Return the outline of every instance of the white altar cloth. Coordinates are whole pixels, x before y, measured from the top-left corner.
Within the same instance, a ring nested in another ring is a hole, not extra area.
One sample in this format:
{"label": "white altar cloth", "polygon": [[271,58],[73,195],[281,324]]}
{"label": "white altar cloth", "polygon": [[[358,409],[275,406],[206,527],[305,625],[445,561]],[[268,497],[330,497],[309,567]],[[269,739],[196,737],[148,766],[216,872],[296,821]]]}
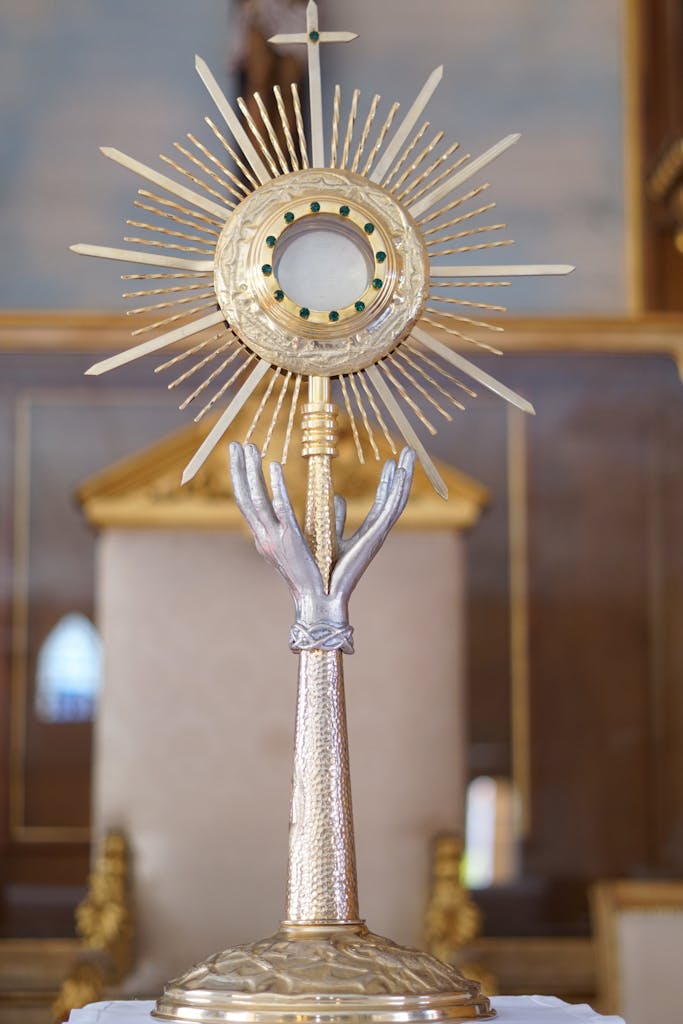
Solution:
{"label": "white altar cloth", "polygon": [[[498,996],[490,999],[497,1012],[496,1024],[624,1024],[621,1017],[598,1015],[587,1005],[570,1005],[554,997],[546,996]],[[70,1024],[154,1024],[154,1019],[149,1017],[154,1001],[114,1001],[93,1003],[82,1009],[72,1011],[69,1020]]]}

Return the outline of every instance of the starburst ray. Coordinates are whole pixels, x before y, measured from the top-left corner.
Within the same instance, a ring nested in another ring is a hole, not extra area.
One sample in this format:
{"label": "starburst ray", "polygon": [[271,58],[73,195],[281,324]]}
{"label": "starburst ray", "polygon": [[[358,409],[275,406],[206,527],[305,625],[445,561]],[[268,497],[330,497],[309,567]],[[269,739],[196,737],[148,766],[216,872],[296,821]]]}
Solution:
{"label": "starburst ray", "polygon": [[305,130],[304,125],[300,98],[297,84],[293,82],[290,86],[293,102],[299,147],[302,165],[303,169],[308,169],[310,165],[309,161]]}
{"label": "starburst ray", "polygon": [[194,416],[194,422],[199,422],[215,405],[244,372],[257,358],[254,354],[251,354],[234,372],[229,379],[225,382],[221,386],[200,411]]}
{"label": "starburst ray", "polygon": [[217,127],[212,119],[207,116],[204,120],[215,136],[220,143],[233,160],[244,176],[249,185],[243,182],[226,167],[226,171],[230,179],[241,191],[245,196],[250,194],[252,190],[248,185],[256,189],[260,184],[229,143],[221,131]]}
{"label": "starburst ray", "polygon": [[230,180],[225,179],[222,175],[224,175],[229,179],[232,177],[229,169],[193,134],[188,132],[187,137],[192,144],[212,163],[223,173],[221,175],[211,171],[207,166],[206,170],[214,179],[219,184],[233,196],[240,203],[243,198],[243,193],[234,187]]}
{"label": "starburst ray", "polygon": [[402,345],[395,351],[395,358],[403,360],[432,387],[461,411],[465,411],[465,406],[454,397],[451,392],[446,389],[414,359],[405,351],[406,346]]}
{"label": "starburst ray", "polygon": [[[190,162],[204,172],[207,176],[224,190],[234,195],[235,193],[231,186],[220,176],[181,143],[173,142],[174,148],[186,158]],[[196,181],[208,190],[211,194],[218,195],[221,201],[227,206],[234,210],[236,204],[231,200],[229,200],[219,192],[217,193],[204,182],[200,178]],[[192,136],[188,136],[193,143],[197,141]],[[241,196],[237,193],[236,197],[238,201],[241,201]]]}
{"label": "starburst ray", "polygon": [[448,496],[448,490],[435,465],[414,429],[403,412],[398,402],[382,377],[377,366],[373,364],[364,371],[368,376],[380,398],[407,444],[414,449],[425,472],[436,492],[445,500]]}
{"label": "starburst ray", "polygon": [[412,354],[434,370],[442,377],[453,384],[472,398],[477,398],[477,393],[471,387],[449,372],[443,365],[438,363],[427,355],[421,346],[409,339],[401,345],[401,350],[407,349]]}
{"label": "starburst ray", "polygon": [[122,297],[126,299],[131,299],[145,297],[150,297],[167,294],[175,294],[190,291],[195,291],[202,288],[206,288],[208,282],[202,281],[201,283],[177,285],[162,287],[142,289],[123,293]]}
{"label": "starburst ray", "polygon": [[426,121],[422,125],[387,175],[384,182],[384,187],[388,189],[390,184],[412,154],[426,133],[430,126],[430,122]]}
{"label": "starburst ray", "polygon": [[366,146],[381,98],[380,94],[375,94],[371,103],[362,131],[360,140],[351,165],[351,171],[355,173],[358,169],[362,155]]}
{"label": "starburst ray", "polygon": [[290,158],[292,170],[295,171],[299,170],[299,160],[297,155],[288,115],[286,111],[283,97],[279,85],[274,85],[273,91],[280,121]]}
{"label": "starburst ray", "polygon": [[393,438],[371,391],[365,379],[364,372],[358,373],[361,387],[367,398],[374,415],[379,425],[393,455],[398,454]]}
{"label": "starburst ray", "polygon": [[400,108],[400,103],[396,102],[392,105],[380,129],[361,172],[362,176],[368,176],[370,170],[383,144],[397,112]]}
{"label": "starburst ray", "polygon": [[194,271],[207,274],[213,272],[214,266],[213,260],[193,260],[153,253],[146,253],[133,250],[127,250],[81,243],[70,246],[71,251],[82,255],[86,255],[126,262],[139,263],[148,265]]}
{"label": "starburst ray", "polygon": [[506,229],[507,225],[503,223],[488,225],[481,225],[461,230],[461,231],[436,237],[426,242],[427,247],[430,248],[451,241],[455,241],[464,238]]}
{"label": "starburst ray", "polygon": [[174,366],[198,353],[215,341],[224,337],[225,332],[220,332],[200,342],[159,365],[154,370],[155,374],[162,372]]}
{"label": "starburst ray", "polygon": [[[219,236],[219,232],[212,227],[204,226],[198,222],[188,217],[182,217],[167,210],[136,200],[135,199],[133,205],[137,208],[160,217],[204,233],[209,235],[216,240]],[[208,245],[209,239],[203,238],[202,240]]]}
{"label": "starburst ray", "polygon": [[[435,313],[442,317],[480,328],[499,333],[503,333],[504,329],[502,326],[481,320],[472,318],[461,313],[457,313],[436,307],[425,306],[427,312]],[[443,298],[438,300],[444,302],[450,301],[447,299]]]}
{"label": "starburst ray", "polygon": [[248,109],[247,105],[242,97],[238,97],[236,101],[253,137],[266,160],[271,172],[272,177],[277,177],[281,174],[276,164],[273,156]]}
{"label": "starburst ray", "polygon": [[394,357],[390,357],[391,361],[397,372],[401,374],[448,422],[452,422],[453,418],[451,414],[441,406],[437,400],[426,389],[422,384],[417,381],[414,375],[401,364],[401,362]]}
{"label": "starburst ray", "polygon": [[447,178],[470,160],[472,155],[465,153],[456,161],[431,180],[426,182],[420,189],[411,196],[410,202],[414,203],[424,195],[438,186],[441,182]]}
{"label": "starburst ray", "polygon": [[501,350],[487,343],[463,333],[462,329],[451,326],[443,321],[449,314],[439,311],[439,319],[424,315],[421,318],[420,323],[435,327],[441,331],[477,347],[489,353],[497,356],[502,355]]}
{"label": "starburst ray", "polygon": [[349,382],[354,395],[357,407],[360,413],[369,442],[376,460],[380,460],[380,453],[376,443],[372,429],[356,380],[356,373],[349,375]]}
{"label": "starburst ray", "polygon": [[472,244],[462,246],[430,251],[430,257],[441,257],[496,248],[506,247],[515,243],[511,239],[506,239],[482,243]]}
{"label": "starburst ray", "polygon": [[216,326],[223,321],[223,314],[219,310],[200,319],[142,343],[99,362],[88,368],[85,372],[89,375],[100,375],[111,370],[134,361],[144,356],[160,350],[174,343],[206,329]]}
{"label": "starburst ray", "polygon": [[465,167],[437,188],[431,191],[423,198],[409,207],[409,211],[414,218],[419,218],[421,214],[425,212],[439,202],[449,194],[484,168],[518,141],[521,136],[516,133],[507,136],[473,160]]}
{"label": "starburst ray", "polygon": [[[414,174],[417,169],[443,139],[445,132],[439,131],[429,143],[418,154],[396,180],[389,190],[392,194],[396,194],[409,177]],[[400,198],[397,194],[397,202]]]}
{"label": "starburst ray", "polygon": [[270,379],[255,413],[246,435],[244,443],[249,443],[255,431],[259,421],[265,409],[280,374],[280,368],[275,366]]}
{"label": "starburst ray", "polygon": [[192,287],[205,287],[205,283],[198,280],[210,276],[210,271],[193,273],[191,272],[165,273],[121,274],[121,281],[163,280],[177,280],[182,279],[200,282]]}
{"label": "starburst ray", "polygon": [[[416,191],[423,182],[427,181],[438,169],[447,160],[460,148],[460,144],[456,142],[449,145],[446,150],[413,180],[408,182],[405,188],[397,195],[397,201],[403,202]],[[431,187],[433,183],[429,183],[424,187],[427,189]]]}
{"label": "starburst ray", "polygon": [[432,352],[461,371],[489,390],[495,393],[516,407],[527,413],[534,414],[534,409],[531,403],[459,354],[448,347],[422,328],[415,326],[412,331],[412,337],[426,347]]}
{"label": "starburst ray", "polygon": [[340,375],[339,380],[346,410],[350,425],[358,459],[361,464],[365,464],[365,458],[354,414],[350,400],[346,382],[344,375]]}
{"label": "starburst ray", "polygon": [[101,147],[101,151],[105,156],[143,178],[180,198],[217,217],[224,221],[229,214],[229,208],[225,205],[220,205],[192,190],[150,167],[112,147]]}
{"label": "starburst ray", "polygon": [[[215,349],[166,385],[168,390],[173,390],[183,384],[198,372],[206,366],[229,348],[238,344],[237,340],[233,335]],[[218,340],[225,337],[224,333],[219,335],[214,335],[212,339],[207,339],[206,344],[210,344],[212,340]],[[239,353],[239,348],[232,358]],[[172,361],[164,365],[170,366]],[[223,364],[223,369],[227,364],[227,362]]]}
{"label": "starburst ray", "polygon": [[333,112],[331,136],[330,147],[330,168],[335,168],[337,163],[338,156],[339,134],[341,107],[341,88],[339,84],[335,85],[333,104]]}
{"label": "starburst ray", "polygon": [[392,384],[396,391],[410,408],[432,436],[437,435],[437,430],[414,399],[410,396],[401,382],[396,378],[388,364],[388,360],[384,360],[376,364],[380,370]]}
{"label": "starburst ray", "polygon": [[182,476],[182,484],[186,483],[193,478],[229,428],[231,424],[269,369],[269,364],[262,360],[257,363],[228,406],[222,414],[186,467]]}
{"label": "starburst ray", "polygon": [[405,117],[387,146],[386,150],[370,176],[371,180],[381,185],[389,169],[417,123],[443,76],[443,64],[431,73]]}
{"label": "starburst ray", "polygon": [[[223,373],[225,369],[235,361],[240,355],[244,356],[244,350],[238,348],[235,352],[231,353],[219,366],[214,368],[202,382],[180,403],[179,410],[184,411],[200,395]],[[233,378],[230,378],[225,386],[225,391],[232,384],[234,379],[241,373],[245,363],[242,363]],[[201,413],[194,419],[199,420],[203,414]]]}
{"label": "starburst ray", "polygon": [[176,323],[180,320],[185,320],[189,317],[206,310],[216,308],[215,297],[212,302],[202,304],[174,315],[166,317],[153,323],[143,326],[131,332],[133,337],[167,326],[172,323]]}
{"label": "starburst ray", "polygon": [[264,184],[272,178],[250,140],[237,115],[229,103],[205,61],[201,57],[195,56],[195,67],[200,77],[246,159],[260,183]]}
{"label": "starburst ray", "polygon": [[262,448],[262,455],[265,457],[270,445],[272,438],[284,401],[292,375],[292,371],[288,371],[283,376],[281,387]]}
{"label": "starburst ray", "polygon": [[[195,174],[184,167],[175,160],[164,154],[160,154],[160,159],[194,184],[200,187],[210,195],[218,198],[228,211],[235,208],[235,204],[231,201],[226,199],[223,195]],[[179,147],[184,156],[186,151],[183,147]],[[174,143],[174,147],[180,144]]]}
{"label": "starburst ray", "polygon": [[[222,228],[225,220],[219,220],[195,209],[189,208],[170,199],[151,192],[141,187],[138,191],[138,195],[152,200],[160,205],[187,215],[196,220],[216,228]],[[169,217],[172,215],[165,212],[162,214]]]}
{"label": "starburst ray", "polygon": [[302,375],[298,374],[295,378],[293,393],[283,446],[281,461],[282,465],[286,465],[296,412],[297,410],[302,380]]}
{"label": "starburst ray", "polygon": [[339,165],[341,169],[345,169],[349,158],[360,96],[360,90],[355,89],[352,95],[351,105],[348,116],[342,152],[341,160]]}
{"label": "starburst ray", "polygon": [[254,92],[253,97],[257,105],[262,122],[265,128],[281,168],[283,174],[287,174],[290,170],[281,147],[275,130],[259,92]]}
{"label": "starburst ray", "polygon": [[433,301],[442,302],[452,304],[459,306],[475,308],[504,313],[508,310],[505,306],[471,300],[458,299],[450,296],[446,296],[432,292],[429,297]]}
{"label": "starburst ray", "polygon": [[491,281],[475,281],[471,280],[459,281],[432,281],[430,283],[430,288],[442,288],[446,289],[461,288],[465,288],[469,289],[476,288],[484,288],[511,287],[512,282],[508,281],[495,280]]}
{"label": "starburst ray", "polygon": [[147,238],[140,238],[133,236],[124,236],[124,241],[130,243],[183,252],[196,253],[200,255],[213,256],[215,250],[211,249],[199,248],[195,246],[189,246],[178,243],[173,243]]}
{"label": "starburst ray", "polygon": [[[126,220],[128,226],[171,237],[179,238],[191,241],[195,241],[207,245],[211,244],[211,240],[200,236],[192,235],[186,232],[157,225],[130,219]],[[193,250],[191,251],[199,251],[213,255],[214,249],[208,250]]]}
{"label": "starburst ray", "polygon": [[566,275],[572,273],[575,268],[570,265],[509,265],[487,266],[466,266],[452,265],[432,266],[430,272],[432,278],[453,277],[492,277],[545,276]]}
{"label": "starburst ray", "polygon": [[491,202],[459,215],[446,221],[436,225],[422,232],[423,238],[426,239],[442,231],[470,220],[494,209],[496,206],[496,202]]}
{"label": "starburst ray", "polygon": [[[421,227],[438,219],[438,218],[455,209],[471,199],[475,198],[490,188],[490,183],[483,183],[451,201],[443,207],[430,213],[426,216],[421,218],[417,218],[417,222]],[[434,230],[438,230],[438,224]]]}
{"label": "starburst ray", "polygon": [[151,313],[161,310],[188,304],[198,299],[213,298],[214,294],[213,290],[199,294],[181,297],[171,299],[144,306],[133,308],[126,311],[127,316]]}

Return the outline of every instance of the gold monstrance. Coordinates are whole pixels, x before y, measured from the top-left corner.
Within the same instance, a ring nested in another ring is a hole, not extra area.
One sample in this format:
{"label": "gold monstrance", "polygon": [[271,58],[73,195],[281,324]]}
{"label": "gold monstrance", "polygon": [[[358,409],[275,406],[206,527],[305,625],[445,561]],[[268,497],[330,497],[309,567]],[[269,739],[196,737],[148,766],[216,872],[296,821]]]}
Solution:
{"label": "gold monstrance", "polygon": [[[145,302],[130,311],[147,317],[136,333],[152,337],[89,369],[97,375],[149,354],[167,351],[156,372],[174,375],[167,387],[189,389],[180,409],[200,399],[197,421],[224,399],[227,405],[184,471],[183,483],[193,477],[253,393],[262,395],[244,443],[229,446],[233,490],[260,552],[286,578],[297,614],[288,642],[299,663],[286,916],[275,936],[217,954],[168,985],[154,1012],[158,1018],[203,1024],[299,1022],[452,1022],[493,1015],[477,984],[424,952],[403,948],[370,932],[359,915],[341,655],[353,653],[353,632],[347,615],[350,594],[406,505],[416,456],[439,495],[447,490],[408,416],[413,416],[433,435],[430,408],[449,421],[474,382],[530,413],[532,405],[440,340],[438,333],[496,351],[467,333],[472,327],[500,331],[477,317],[505,308],[479,300],[483,291],[508,286],[514,276],[569,273],[572,267],[443,263],[444,258],[506,246],[510,241],[487,239],[504,225],[479,222],[496,204],[479,201],[489,185],[469,182],[520,138],[511,134],[474,159],[429,133],[421,116],[443,73],[435,69],[402,120],[396,102],[376,124],[381,97],[374,96],[362,127],[357,122],[360,94],[354,90],[343,117],[341,87],[335,86],[329,146],[324,131],[320,67],[321,45],[355,39],[354,33],[320,31],[316,3],[309,2],[305,33],[275,36],[270,42],[307,46],[311,137],[307,139],[297,86],[291,85],[291,118],[279,87],[275,86],[276,124],[261,96],[253,95],[260,125],[240,97],[236,114],[202,59],[195,65],[225,125],[206,117],[212,148],[190,133],[175,158],[161,157],[177,174],[173,179],[112,148],[102,152],[146,180],[134,204],[152,218],[127,222],[138,232],[125,240],[143,248],[120,249],[80,244],[73,251],[156,268],[123,276],[137,284],[125,297]],[[345,502],[334,494],[331,469],[337,441],[335,387],[349,415],[358,458],[370,450],[378,460],[380,434],[397,454],[386,421],[391,420],[409,447],[384,465],[373,506],[356,534],[344,538]],[[307,503],[303,530],[292,511],[282,472],[304,384],[308,400],[301,403],[302,453],[308,464]],[[271,497],[264,481],[262,462],[281,414],[288,416],[282,461],[270,465]],[[259,428],[265,431],[260,450],[250,441]]]}

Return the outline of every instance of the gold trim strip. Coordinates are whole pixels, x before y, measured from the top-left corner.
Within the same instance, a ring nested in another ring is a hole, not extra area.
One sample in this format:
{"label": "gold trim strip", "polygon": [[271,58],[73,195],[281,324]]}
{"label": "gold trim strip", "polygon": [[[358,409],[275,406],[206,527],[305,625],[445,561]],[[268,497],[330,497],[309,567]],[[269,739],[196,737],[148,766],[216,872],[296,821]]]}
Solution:
{"label": "gold trim strip", "polygon": [[643,177],[643,141],[641,128],[643,115],[641,91],[644,71],[642,57],[640,35],[640,22],[641,0],[623,0],[621,15],[622,37],[622,103],[624,187],[626,308],[632,315],[642,314],[645,309],[643,250],[644,238],[642,199]]}
{"label": "gold trim strip", "polygon": [[525,414],[514,408],[509,408],[507,419],[509,572],[510,604],[510,666],[512,779],[520,799],[522,834],[527,836],[531,827],[531,753],[529,627],[528,532],[527,503],[527,426]]}

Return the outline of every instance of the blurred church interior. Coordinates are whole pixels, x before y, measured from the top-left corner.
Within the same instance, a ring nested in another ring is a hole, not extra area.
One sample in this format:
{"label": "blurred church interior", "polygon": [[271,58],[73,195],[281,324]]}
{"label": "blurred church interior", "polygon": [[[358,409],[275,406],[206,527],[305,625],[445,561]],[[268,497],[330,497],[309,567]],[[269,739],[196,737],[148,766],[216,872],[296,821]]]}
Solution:
{"label": "blurred church interior", "polygon": [[[523,140],[486,177],[519,263],[574,263],[572,278],[525,279],[504,290],[502,357],[475,352],[475,361],[534,402],[533,419],[484,395],[440,429],[432,445],[451,487],[446,506],[419,474],[404,522],[352,600],[358,652],[347,667],[351,754],[362,910],[374,930],[457,962],[494,993],[547,993],[624,1016],[628,1024],[679,1019],[683,986],[683,8],[676,0],[319,0],[324,25],[361,33],[353,44],[328,48],[322,68],[327,111],[335,83],[360,90],[363,111],[376,91],[407,106],[434,66],[444,63],[444,80],[428,109],[431,124],[475,154],[512,130]],[[150,163],[203,126],[211,107],[194,70],[194,53],[203,55],[231,99],[304,78],[300,55],[271,49],[266,37],[301,24],[301,0],[90,0],[5,0],[0,11],[0,418],[0,1023],[51,1024],[98,997],[155,997],[165,980],[217,949],[276,930],[282,912],[296,671],[285,644],[291,614],[287,593],[261,564],[234,510],[224,451],[218,450],[190,488],[176,486],[199,434],[144,359],[104,378],[82,378],[90,363],[129,344],[131,327],[115,269],[67,251],[81,238],[112,245],[145,229],[131,177],[97,152],[109,144]],[[354,462],[351,426],[345,420],[335,480],[357,518],[372,502],[378,464]],[[304,492],[295,457],[286,472],[294,497]]]}

